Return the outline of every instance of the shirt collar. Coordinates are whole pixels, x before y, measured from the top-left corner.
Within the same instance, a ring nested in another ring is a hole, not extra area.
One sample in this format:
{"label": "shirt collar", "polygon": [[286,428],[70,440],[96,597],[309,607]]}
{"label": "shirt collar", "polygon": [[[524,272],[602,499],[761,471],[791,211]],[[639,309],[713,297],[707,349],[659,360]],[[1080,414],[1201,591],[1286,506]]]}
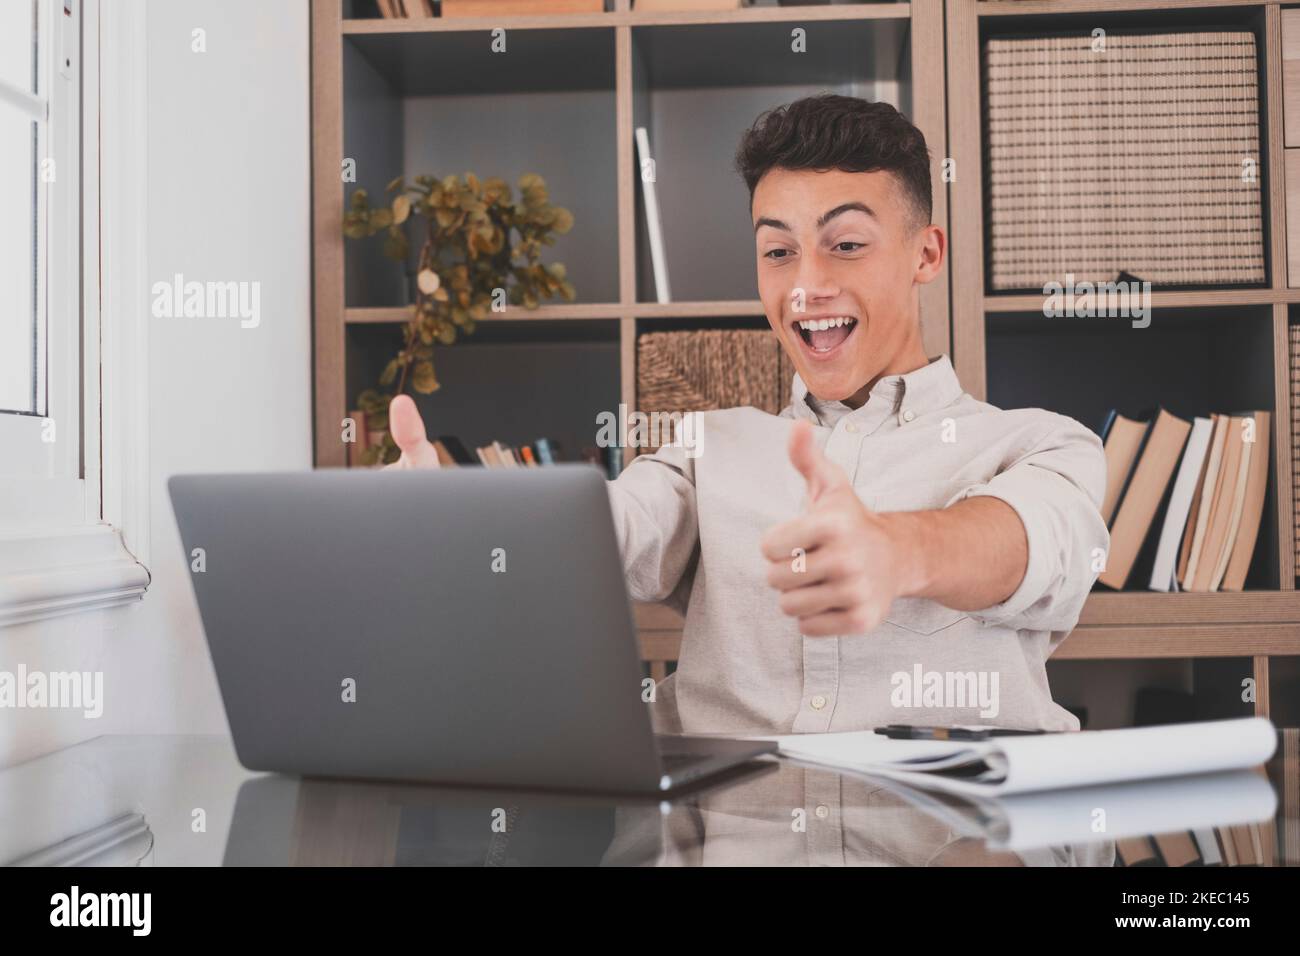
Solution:
{"label": "shirt collar", "polygon": [[[870,423],[871,431],[891,415],[919,417],[928,412],[951,405],[964,392],[947,355],[943,354],[930,360],[925,366],[906,373],[883,376],[873,386],[863,406],[843,416]],[[792,415],[819,425],[823,423],[814,404],[837,406],[841,403],[819,403],[796,372],[793,378],[791,400]]]}

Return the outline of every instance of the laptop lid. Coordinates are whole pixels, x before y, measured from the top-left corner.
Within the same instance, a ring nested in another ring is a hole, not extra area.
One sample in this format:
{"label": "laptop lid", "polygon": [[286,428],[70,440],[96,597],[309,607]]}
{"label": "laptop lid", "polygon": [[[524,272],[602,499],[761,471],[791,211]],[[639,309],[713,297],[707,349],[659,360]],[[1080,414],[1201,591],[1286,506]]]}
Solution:
{"label": "laptop lid", "polygon": [[168,483],[188,563],[201,548],[203,570],[190,573],[239,760],[250,769],[328,776],[635,791],[657,790],[660,773],[647,705],[641,701],[642,673],[604,477],[586,464],[522,470],[364,471],[175,476]]}

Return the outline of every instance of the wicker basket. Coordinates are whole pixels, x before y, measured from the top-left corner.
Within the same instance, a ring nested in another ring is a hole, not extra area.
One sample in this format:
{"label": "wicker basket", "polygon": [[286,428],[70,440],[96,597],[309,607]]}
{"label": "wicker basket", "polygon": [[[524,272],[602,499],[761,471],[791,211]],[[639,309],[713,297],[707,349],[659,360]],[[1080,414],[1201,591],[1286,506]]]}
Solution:
{"label": "wicker basket", "polygon": [[991,290],[1040,289],[1049,281],[1114,281],[1122,271],[1159,285],[1218,285],[1266,282],[1260,173],[1261,168],[1256,47],[1252,32],[1236,31],[1108,35],[1100,52],[1091,35],[989,39],[985,46],[984,75],[987,104],[986,148]]}
{"label": "wicker basket", "polygon": [[789,403],[794,368],[775,336],[769,330],[703,330],[647,333],[637,337],[637,409],[644,412],[680,412],[712,410],[749,405],[775,415]]}

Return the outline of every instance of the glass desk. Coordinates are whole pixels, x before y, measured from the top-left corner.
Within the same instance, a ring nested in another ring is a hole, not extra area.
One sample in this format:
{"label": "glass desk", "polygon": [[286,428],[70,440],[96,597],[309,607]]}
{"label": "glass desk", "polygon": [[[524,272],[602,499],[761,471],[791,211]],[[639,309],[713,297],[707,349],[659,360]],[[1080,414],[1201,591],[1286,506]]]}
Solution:
{"label": "glass desk", "polygon": [[1295,865],[1300,824],[1287,806],[1282,750],[1267,769],[981,802],[977,805],[900,788],[888,782],[767,758],[714,785],[670,800],[395,784],[312,780],[252,773],[240,767],[228,739],[216,736],[106,736],[0,771],[0,862],[7,864],[175,865],[474,865],[1097,866],[1194,863]]}

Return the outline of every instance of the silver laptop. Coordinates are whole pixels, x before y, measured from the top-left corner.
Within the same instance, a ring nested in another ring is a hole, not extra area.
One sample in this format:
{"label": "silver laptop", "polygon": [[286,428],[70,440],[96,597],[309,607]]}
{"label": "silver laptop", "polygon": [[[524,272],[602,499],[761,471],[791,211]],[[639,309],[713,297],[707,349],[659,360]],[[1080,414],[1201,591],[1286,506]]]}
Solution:
{"label": "silver laptop", "polygon": [[236,751],[247,769],[316,776],[649,793],[664,792],[729,769],[775,748],[771,743],[708,737],[656,737],[652,732],[635,632],[603,475],[588,464],[516,470],[364,471],[175,476],[168,485]]}

